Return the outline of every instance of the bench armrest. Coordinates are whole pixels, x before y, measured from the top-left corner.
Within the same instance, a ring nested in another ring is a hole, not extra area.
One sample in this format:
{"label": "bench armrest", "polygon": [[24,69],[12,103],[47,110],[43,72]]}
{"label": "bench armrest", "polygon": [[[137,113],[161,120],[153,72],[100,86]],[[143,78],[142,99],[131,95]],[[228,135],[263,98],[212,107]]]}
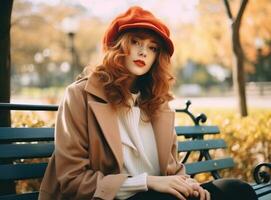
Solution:
{"label": "bench armrest", "polygon": [[261,183],[268,183],[270,180],[270,172],[265,171],[262,169],[268,167],[270,171],[271,169],[271,163],[260,163],[262,164],[258,164],[255,168],[253,172],[253,176],[256,183],[260,184]]}

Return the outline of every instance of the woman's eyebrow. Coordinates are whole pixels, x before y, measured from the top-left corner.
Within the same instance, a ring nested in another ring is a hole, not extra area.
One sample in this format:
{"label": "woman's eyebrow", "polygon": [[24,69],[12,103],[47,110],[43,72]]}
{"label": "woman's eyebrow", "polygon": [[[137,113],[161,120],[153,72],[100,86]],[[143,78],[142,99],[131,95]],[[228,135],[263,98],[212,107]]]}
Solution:
{"label": "woman's eyebrow", "polygon": [[133,36],[132,39],[139,39],[141,40],[144,39],[138,36]]}
{"label": "woman's eyebrow", "polygon": [[156,44],[154,45],[158,45],[158,44],[155,40],[151,40],[150,42]]}
{"label": "woman's eyebrow", "polygon": [[140,36],[133,36],[133,39],[145,40],[150,39],[150,43],[154,43],[155,45],[159,46],[158,42],[157,41],[153,39],[147,38]]}

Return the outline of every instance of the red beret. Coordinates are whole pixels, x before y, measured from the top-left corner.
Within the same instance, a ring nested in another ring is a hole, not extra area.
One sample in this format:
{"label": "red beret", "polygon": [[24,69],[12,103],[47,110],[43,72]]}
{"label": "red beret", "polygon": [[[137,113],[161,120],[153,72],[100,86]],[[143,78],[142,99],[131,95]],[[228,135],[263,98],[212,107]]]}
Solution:
{"label": "red beret", "polygon": [[117,39],[120,33],[126,30],[136,28],[140,28],[149,29],[153,31],[159,35],[164,42],[168,51],[171,57],[174,51],[174,46],[170,38],[170,32],[166,25],[164,24],[152,14],[152,13],[137,6],[133,6],[128,9],[124,14],[121,14],[114,19],[109,26],[105,33],[103,40],[104,49],[106,50],[112,43],[114,41]]}

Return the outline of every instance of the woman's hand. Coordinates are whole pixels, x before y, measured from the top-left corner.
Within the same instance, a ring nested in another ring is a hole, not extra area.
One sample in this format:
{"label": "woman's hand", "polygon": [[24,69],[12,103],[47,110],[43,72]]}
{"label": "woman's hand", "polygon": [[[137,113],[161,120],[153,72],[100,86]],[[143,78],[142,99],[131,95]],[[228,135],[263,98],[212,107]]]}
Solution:
{"label": "woman's hand", "polygon": [[186,180],[187,184],[189,184],[193,189],[193,196],[201,198],[199,199],[201,200],[211,200],[210,193],[206,190],[200,186],[200,185],[196,180],[191,178],[187,178]]}
{"label": "woman's hand", "polygon": [[209,192],[201,187],[199,183],[195,180],[186,175],[174,175],[172,176],[148,176],[147,179],[147,184],[148,188],[156,191],[164,193],[168,193],[177,197],[178,199],[185,200],[190,196],[198,197],[202,200],[211,200]]}
{"label": "woman's hand", "polygon": [[147,184],[148,188],[159,192],[172,194],[173,195],[182,200],[186,200],[186,198],[190,196],[194,196],[196,194],[193,194],[194,192],[193,186],[187,183],[186,179],[189,177],[185,175],[174,175],[172,176],[148,176],[147,179]]}

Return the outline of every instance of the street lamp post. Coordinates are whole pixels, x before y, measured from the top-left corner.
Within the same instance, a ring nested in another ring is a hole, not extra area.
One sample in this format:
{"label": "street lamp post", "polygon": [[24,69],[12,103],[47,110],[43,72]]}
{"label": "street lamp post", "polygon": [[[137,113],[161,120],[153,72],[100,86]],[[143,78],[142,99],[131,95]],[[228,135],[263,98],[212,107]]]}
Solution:
{"label": "street lamp post", "polygon": [[68,37],[68,48],[70,52],[71,56],[71,69],[70,73],[71,77],[71,80],[72,82],[80,71],[80,63],[78,54],[76,50],[74,42],[75,38],[78,28],[78,21],[73,17],[67,17],[66,19],[65,17],[61,24],[61,27],[64,33],[66,33]]}
{"label": "street lamp post", "polygon": [[264,45],[264,42],[262,38],[257,37],[255,40],[255,46],[257,51],[256,66],[255,64],[256,70],[256,81],[263,81],[262,78],[263,71],[262,58],[262,49]]}
{"label": "street lamp post", "polygon": [[[255,45],[257,52],[257,58],[255,66],[256,68],[255,78],[256,82],[260,82],[264,81],[265,77],[264,78],[265,70],[264,72],[263,62],[262,49],[264,45],[264,42],[262,38],[257,37],[255,40]],[[260,96],[263,96],[264,92],[264,89],[262,84],[260,83],[258,83],[259,87],[259,92]]]}

